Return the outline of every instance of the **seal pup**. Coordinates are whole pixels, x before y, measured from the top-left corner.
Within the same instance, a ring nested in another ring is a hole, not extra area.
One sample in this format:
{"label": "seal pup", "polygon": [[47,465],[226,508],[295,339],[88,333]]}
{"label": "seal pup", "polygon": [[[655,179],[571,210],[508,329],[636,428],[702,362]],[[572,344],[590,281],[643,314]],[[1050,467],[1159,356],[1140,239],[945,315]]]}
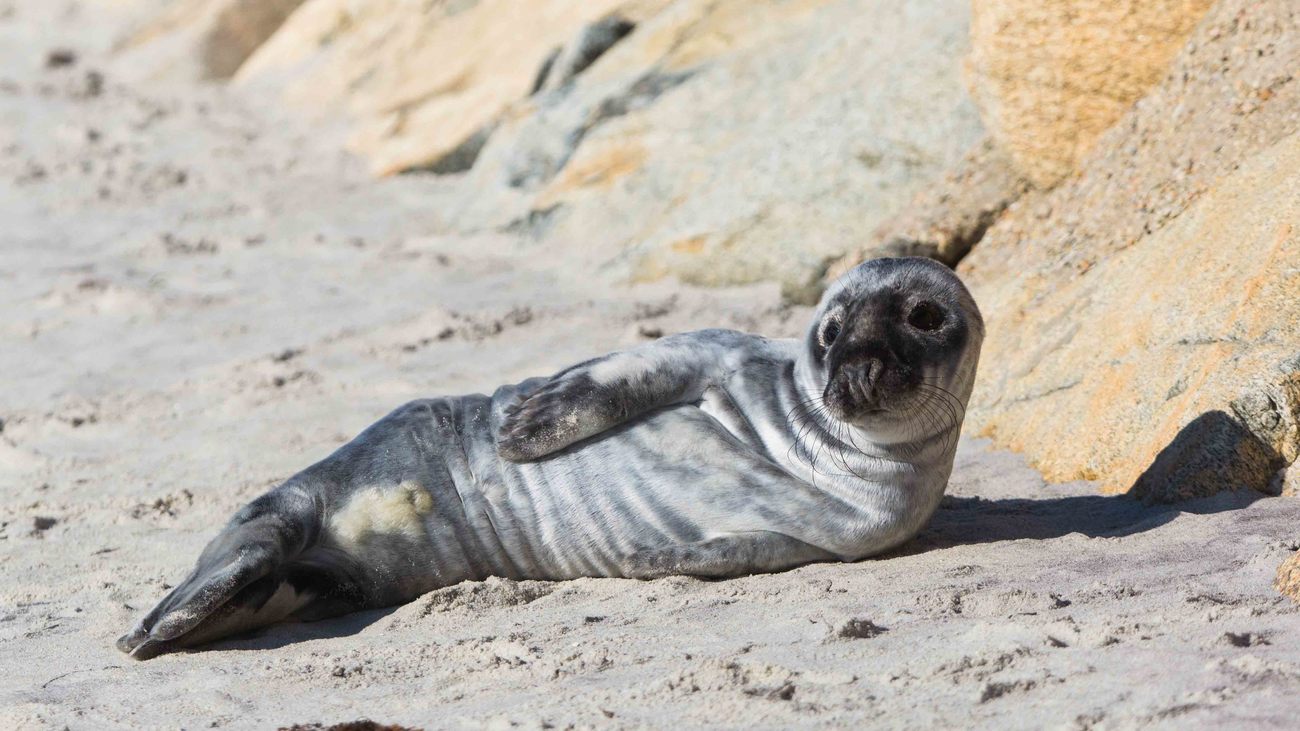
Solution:
{"label": "seal pup", "polygon": [[242,508],[201,554],[193,571],[117,643],[120,649],[140,659],[287,619],[308,620],[401,603],[432,589],[490,576],[556,580],[587,576],[651,578],[674,574],[721,577],[782,570],[815,561],[854,561],[895,547],[915,534],[935,510],[947,483],[983,337],[983,322],[974,300],[951,270],[925,258],[869,260],[827,289],[803,340],[772,340],[732,331],[708,330],[672,336],[484,395],[428,399],[405,404],[324,459]]}

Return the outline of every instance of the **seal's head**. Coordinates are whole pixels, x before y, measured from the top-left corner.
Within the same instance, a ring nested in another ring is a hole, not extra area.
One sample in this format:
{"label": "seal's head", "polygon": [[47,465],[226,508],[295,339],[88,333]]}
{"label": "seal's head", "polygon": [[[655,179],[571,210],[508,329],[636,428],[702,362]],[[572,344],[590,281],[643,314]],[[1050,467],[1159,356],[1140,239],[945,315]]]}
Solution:
{"label": "seal's head", "polygon": [[919,422],[936,424],[952,420],[934,417],[938,409],[964,409],[971,388],[984,331],[982,316],[969,292],[951,269],[929,258],[880,258],[865,262],[841,277],[825,292],[806,339],[805,368],[812,388],[817,388],[828,413],[836,419],[883,436]]}

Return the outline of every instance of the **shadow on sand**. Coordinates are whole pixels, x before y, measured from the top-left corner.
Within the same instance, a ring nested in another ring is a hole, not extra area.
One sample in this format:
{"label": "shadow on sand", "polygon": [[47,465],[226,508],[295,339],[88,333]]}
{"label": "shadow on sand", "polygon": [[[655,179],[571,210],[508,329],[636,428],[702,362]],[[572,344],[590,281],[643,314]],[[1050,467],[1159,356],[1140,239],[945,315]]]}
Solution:
{"label": "shadow on sand", "polygon": [[271,625],[249,634],[237,636],[185,650],[185,652],[270,650],[312,640],[338,638],[355,635],[399,609],[401,605],[379,609],[359,611],[333,618],[306,622],[290,622]]}
{"label": "shadow on sand", "polygon": [[1125,495],[1075,495],[1039,499],[1017,498],[989,499],[977,497],[946,497],[927,528],[894,555],[908,555],[938,548],[1026,539],[1039,540],[1056,538],[1075,533],[1091,537],[1123,537],[1149,531],[1173,520],[1181,514],[1208,514],[1241,509],[1266,496],[1254,490],[1240,490],[1171,505],[1147,505],[1135,498]]}

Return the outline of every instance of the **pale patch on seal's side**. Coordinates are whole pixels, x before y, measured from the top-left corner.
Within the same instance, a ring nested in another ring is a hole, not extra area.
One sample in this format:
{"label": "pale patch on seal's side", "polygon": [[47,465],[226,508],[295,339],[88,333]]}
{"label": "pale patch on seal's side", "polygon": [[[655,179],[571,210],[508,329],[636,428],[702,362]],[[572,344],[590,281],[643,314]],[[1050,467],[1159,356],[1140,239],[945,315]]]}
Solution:
{"label": "pale patch on seal's side", "polygon": [[358,547],[371,535],[403,536],[417,542],[428,538],[424,519],[433,509],[432,498],[422,486],[411,480],[395,486],[372,486],[356,491],[342,508],[330,517],[328,524],[330,532],[336,541],[344,547]]}

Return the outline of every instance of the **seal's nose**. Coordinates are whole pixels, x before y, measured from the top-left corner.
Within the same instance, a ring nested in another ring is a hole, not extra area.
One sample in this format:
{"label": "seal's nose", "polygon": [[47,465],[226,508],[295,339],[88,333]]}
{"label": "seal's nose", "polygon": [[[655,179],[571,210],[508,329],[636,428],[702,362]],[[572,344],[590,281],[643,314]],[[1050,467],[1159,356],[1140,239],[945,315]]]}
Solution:
{"label": "seal's nose", "polygon": [[870,406],[879,400],[879,386],[884,370],[884,363],[880,358],[871,357],[844,364],[841,368],[840,376],[855,400],[862,406]]}

